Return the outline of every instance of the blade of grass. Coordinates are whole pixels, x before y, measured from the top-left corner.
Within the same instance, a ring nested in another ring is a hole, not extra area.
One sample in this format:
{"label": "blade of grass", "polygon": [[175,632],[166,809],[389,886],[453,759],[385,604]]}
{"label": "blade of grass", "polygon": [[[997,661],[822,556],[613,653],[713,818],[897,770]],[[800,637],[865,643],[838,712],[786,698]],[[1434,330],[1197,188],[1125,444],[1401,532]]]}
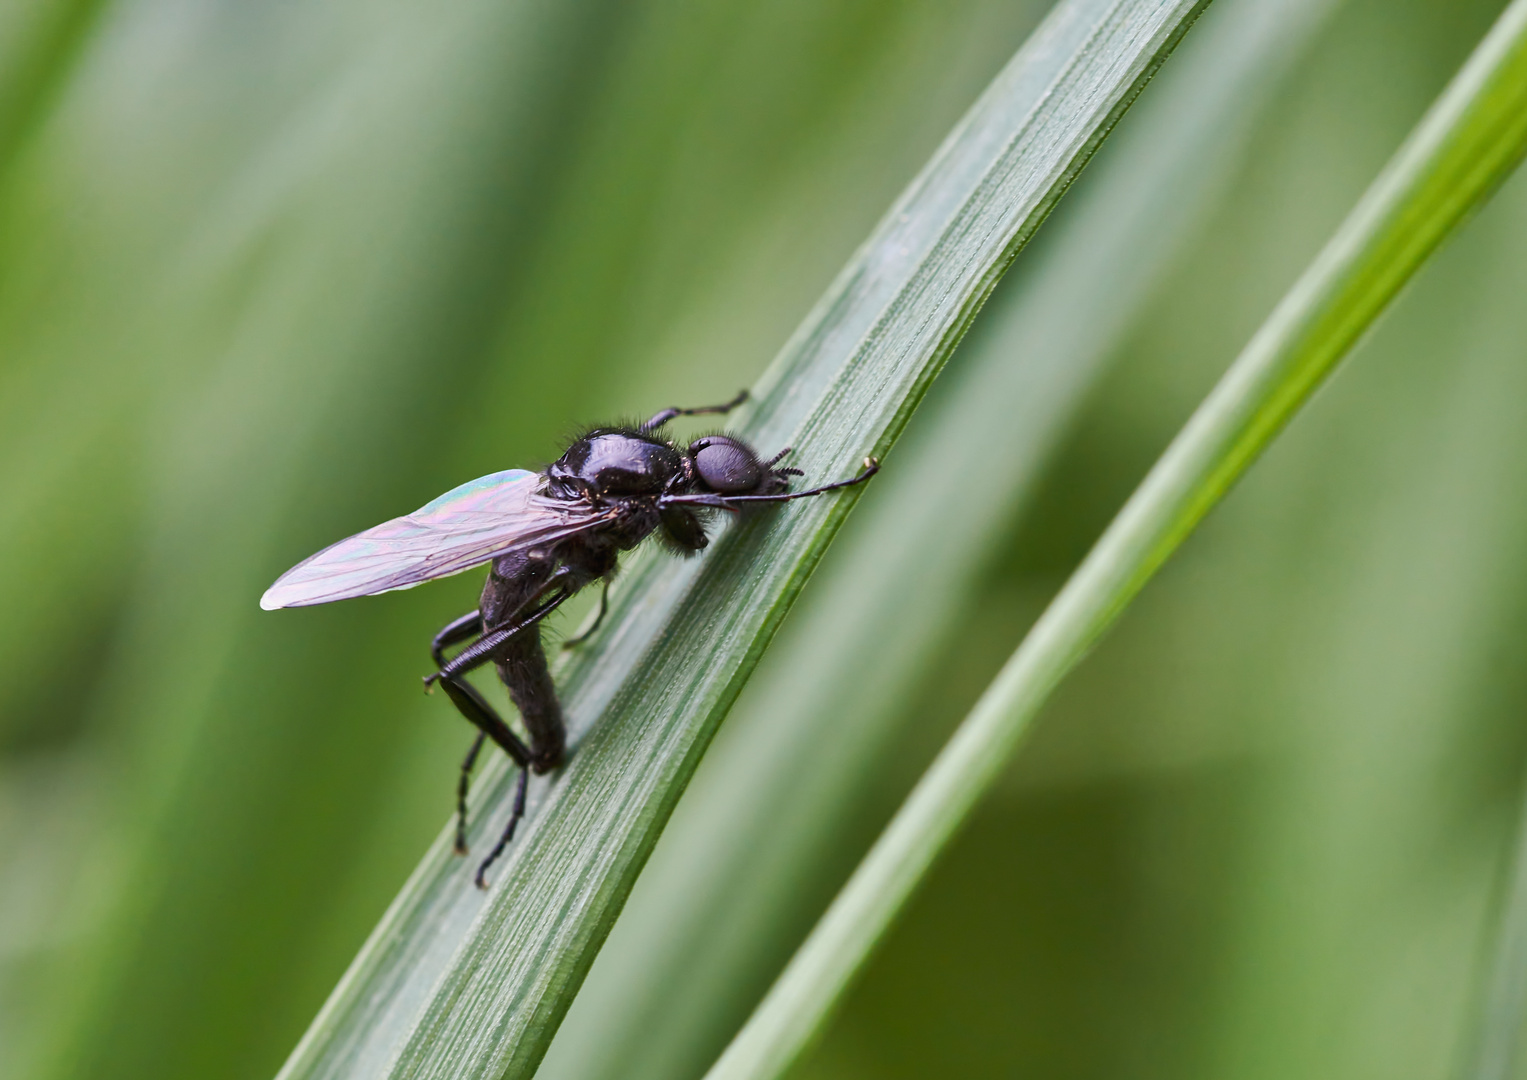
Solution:
{"label": "blade of grass", "polygon": [[1454,80],[1160,459],[957,731],[745,1026],[708,1074],[710,1080],[757,1080],[782,1074],[819,1029],[852,978],[945,843],[1002,769],[1046,697],[1358,341],[1443,240],[1492,194],[1527,151],[1527,0],[1515,0]]}
{"label": "blade of grass", "polygon": [[[885,754],[907,737],[905,700],[970,602],[976,577],[1117,340],[1181,245],[1219,200],[1261,104],[1335,4],[1324,0],[1221,0],[1203,19],[994,297],[898,445],[896,467],[875,481],[709,751],[542,1064],[539,1078],[662,1078],[697,1074],[711,1062],[777,972],[779,961],[847,872],[839,861],[877,791]],[[980,475],[981,500],[944,477]]]}
{"label": "blade of grass", "polygon": [[64,85],[103,5],[102,0],[69,0],[57,4],[36,0],[20,0],[7,6],[0,15],[0,178],[4,178],[30,132],[40,124],[58,90]]}
{"label": "blade of grass", "polygon": [[1527,1020],[1527,801],[1524,801],[1519,820],[1507,891],[1502,900],[1488,972],[1488,982],[1483,991],[1471,1061],[1464,1073],[1474,1080],[1509,1080],[1521,1076],[1523,1030]]}
{"label": "blade of grass", "polygon": [[[686,563],[647,557],[634,560],[605,630],[590,650],[567,664],[560,681],[579,747],[563,774],[533,786],[532,815],[486,900],[473,890],[441,835],[290,1059],[281,1076],[522,1076],[531,1074],[708,740],[848,510],[851,497],[802,503],[723,535],[704,559]],[[840,475],[866,454],[884,454],[1007,265],[1208,0],[1071,0],[1061,4],[972,109],[839,278],[764,378],[742,428],[761,446],[797,446],[795,462],[812,478]],[[478,844],[506,810],[508,775],[501,766],[488,777],[478,813]]]}

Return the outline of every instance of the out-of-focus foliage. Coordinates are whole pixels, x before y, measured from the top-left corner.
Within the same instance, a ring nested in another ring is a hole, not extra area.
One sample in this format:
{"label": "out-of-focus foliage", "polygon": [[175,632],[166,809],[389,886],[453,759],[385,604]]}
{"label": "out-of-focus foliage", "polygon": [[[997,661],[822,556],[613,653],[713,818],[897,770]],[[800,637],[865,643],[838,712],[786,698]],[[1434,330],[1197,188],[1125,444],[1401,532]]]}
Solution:
{"label": "out-of-focus foliage", "polygon": [[1471,1080],[1508,1080],[1521,1074],[1527,1047],[1527,942],[1527,818],[1526,814],[1517,825],[1517,846],[1509,885],[1501,905],[1501,916],[1489,963],[1489,972],[1482,996],[1476,1033],[1467,1066]]}
{"label": "out-of-focus foliage", "polygon": [[[982,3],[354,3],[267,5],[124,0],[102,6],[18,4],[3,16],[0,147],[0,1037],[0,1074],[19,1077],[260,1077],[273,1073],[450,808],[452,770],[468,736],[441,701],[417,697],[427,631],[473,604],[473,580],[288,616],[261,614],[254,601],[276,572],[327,541],[418,504],[466,476],[549,457],[571,421],[722,397],[754,376],[876,217],[1041,14],[1041,5]],[[1519,784],[1527,618],[1523,427],[1527,189],[1519,177],[1426,274],[1347,371],[1214,518],[1058,699],[1008,785],[933,878],[803,1075],[1442,1076],[1462,1059]],[[1117,372],[1090,402],[906,708],[911,736],[878,770],[836,858],[839,876],[1134,482],[1496,15],[1498,1],[1350,0],[1259,127],[1236,186],[1117,353]]]}

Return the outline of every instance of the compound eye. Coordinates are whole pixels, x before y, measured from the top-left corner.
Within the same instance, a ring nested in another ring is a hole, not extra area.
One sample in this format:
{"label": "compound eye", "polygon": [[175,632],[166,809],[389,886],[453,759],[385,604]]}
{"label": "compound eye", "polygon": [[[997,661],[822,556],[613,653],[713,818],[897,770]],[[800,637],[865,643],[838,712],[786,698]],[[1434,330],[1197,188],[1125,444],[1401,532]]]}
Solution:
{"label": "compound eye", "polygon": [[717,493],[731,494],[755,491],[762,480],[763,468],[757,457],[748,447],[733,439],[722,436],[700,440],[690,447],[696,468],[705,484]]}

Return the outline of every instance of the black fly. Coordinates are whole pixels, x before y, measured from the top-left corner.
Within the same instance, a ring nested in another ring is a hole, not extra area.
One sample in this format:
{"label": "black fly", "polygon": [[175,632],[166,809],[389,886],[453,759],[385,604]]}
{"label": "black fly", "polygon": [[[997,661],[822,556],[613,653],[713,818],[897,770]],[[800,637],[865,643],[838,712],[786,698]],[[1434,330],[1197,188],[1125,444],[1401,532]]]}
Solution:
{"label": "black fly", "polygon": [[[708,514],[818,495],[863,482],[879,469],[873,458],[851,479],[790,493],[788,479],[801,471],[778,467],[788,448],[765,460],[739,438],[723,434],[704,436],[683,447],[661,436],[660,429],[677,416],[727,413],[747,399],[746,391],[725,405],[689,409],[667,408],[638,427],[598,428],[578,438],[543,474],[511,469],[461,485],[416,511],[336,543],[288,571],[261,597],[262,608],[299,607],[409,587],[491,562],[479,609],[451,622],[436,635],[430,648],[438,670],[424,679],[427,688],[437,682],[479,733],[461,767],[457,801],[457,852],[466,853],[465,815],[469,777],[486,739],[492,739],[521,769],[512,815],[499,841],[477,870],[476,883],[484,888],[484,873],[507,846],[524,811],[528,773],[547,773],[565,760],[565,725],[540,636],[540,621],[578,591],[599,579],[607,585],[591,634],[605,614],[608,584],[620,555],[656,531],[677,551],[689,555],[706,547]],[[465,678],[467,671],[493,661],[530,736],[528,746]],[[447,648],[466,646],[448,659]]]}

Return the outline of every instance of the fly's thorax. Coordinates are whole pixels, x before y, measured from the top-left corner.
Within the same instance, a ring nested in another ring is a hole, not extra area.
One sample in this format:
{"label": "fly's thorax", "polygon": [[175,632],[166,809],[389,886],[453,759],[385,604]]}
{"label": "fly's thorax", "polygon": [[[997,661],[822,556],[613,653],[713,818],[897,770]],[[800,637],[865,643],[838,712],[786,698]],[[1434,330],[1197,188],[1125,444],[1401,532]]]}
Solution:
{"label": "fly's thorax", "polygon": [[579,493],[597,497],[627,497],[656,496],[670,490],[688,476],[684,454],[670,443],[634,429],[612,428],[592,431],[576,440],[560,458],[548,468],[546,474],[552,486],[567,494]]}

